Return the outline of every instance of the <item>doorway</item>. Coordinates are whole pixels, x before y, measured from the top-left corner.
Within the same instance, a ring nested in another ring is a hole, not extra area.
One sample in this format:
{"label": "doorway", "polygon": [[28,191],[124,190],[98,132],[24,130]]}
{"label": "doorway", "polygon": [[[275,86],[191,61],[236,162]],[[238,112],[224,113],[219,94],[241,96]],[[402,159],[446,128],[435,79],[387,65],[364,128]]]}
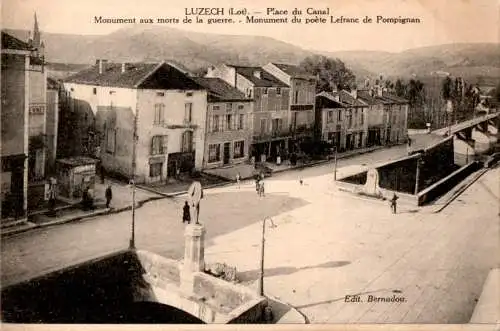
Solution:
{"label": "doorway", "polygon": [[227,143],[224,143],[223,163],[225,165],[229,164],[230,158],[230,142],[225,142]]}

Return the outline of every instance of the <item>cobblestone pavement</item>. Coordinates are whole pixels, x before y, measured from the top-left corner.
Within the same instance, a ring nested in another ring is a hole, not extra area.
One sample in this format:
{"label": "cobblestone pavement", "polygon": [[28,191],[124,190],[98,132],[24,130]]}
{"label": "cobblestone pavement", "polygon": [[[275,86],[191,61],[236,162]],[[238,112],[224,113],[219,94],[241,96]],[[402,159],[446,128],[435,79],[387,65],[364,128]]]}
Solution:
{"label": "cobblestone pavement", "polygon": [[[278,227],[267,231],[265,291],[302,310],[313,323],[467,323],[489,269],[499,265],[498,182],[499,168],[487,173],[440,214],[415,213],[403,207],[400,214],[392,215],[386,203],[360,199],[335,191],[332,181],[332,164],[283,173],[266,180],[266,196],[259,199],[251,181],[244,182],[240,188],[233,186],[207,190],[201,208],[201,220],[207,227],[206,262],[224,262],[237,267],[240,280],[255,288],[258,275],[260,249],[261,219],[271,216]],[[93,219],[19,234],[2,240],[2,286],[7,285],[35,275],[127,247],[130,234],[131,212],[124,212]],[[136,211],[136,246],[168,257],[181,258],[183,251],[183,225],[181,221],[181,208],[184,201],[182,197],[152,201]],[[398,157],[407,150],[404,146],[389,149],[339,161],[339,176],[366,166],[371,163]],[[387,297],[393,295],[405,297],[404,303],[368,303],[368,295]],[[363,302],[345,303],[345,296],[359,294]],[[298,178],[304,178],[304,185],[298,184]]]}

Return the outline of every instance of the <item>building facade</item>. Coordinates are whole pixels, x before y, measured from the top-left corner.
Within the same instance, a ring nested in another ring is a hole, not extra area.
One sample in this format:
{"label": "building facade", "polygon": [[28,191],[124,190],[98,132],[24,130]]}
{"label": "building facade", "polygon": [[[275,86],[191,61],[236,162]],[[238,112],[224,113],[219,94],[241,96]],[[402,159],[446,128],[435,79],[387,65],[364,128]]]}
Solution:
{"label": "building facade", "polygon": [[306,72],[298,66],[289,64],[277,63],[269,63],[263,67],[264,70],[284,83],[290,88],[289,99],[289,106],[288,119],[290,131],[292,137],[289,145],[291,153],[298,148],[298,144],[305,138],[312,138],[315,120],[315,101],[317,77]]}
{"label": "building facade", "polygon": [[219,78],[192,78],[199,84],[207,89],[207,115],[205,133],[205,151],[203,159],[203,169],[209,169],[223,167],[231,167],[239,164],[246,163],[249,159],[249,152],[253,133],[252,118],[253,100],[247,97],[241,92],[224,81]]}
{"label": "building facade", "polygon": [[368,119],[369,135],[369,145],[386,145],[397,144],[406,142],[408,138],[407,129],[409,104],[407,100],[388,92],[379,86],[364,90],[358,92],[358,98],[369,106],[369,115]]}
{"label": "building facade", "polygon": [[130,178],[134,176],[137,182],[151,183],[164,181],[180,172],[186,172],[202,168],[204,152],[204,140],[206,123],[207,91],[182,72],[167,63],[109,63],[104,60],[98,60],[94,66],[64,80],[64,86],[72,103],[80,106],[82,114],[87,115],[93,131],[88,138],[92,140],[91,148],[100,160],[106,171]]}
{"label": "building facade", "polygon": [[253,109],[253,141],[250,154],[257,161],[265,161],[269,159],[274,159],[279,155],[283,157],[288,153],[288,142],[291,137],[289,124],[290,116],[290,87],[259,67],[226,65],[224,64],[215,68],[209,68],[206,77],[218,78],[222,79],[232,86],[243,92],[245,96],[254,100]]}
{"label": "building facade", "polygon": [[318,114],[317,119],[321,134],[321,140],[325,141],[336,147],[339,152],[362,148],[366,147],[368,127],[367,119],[368,117],[368,106],[358,99],[356,89],[350,93],[346,91],[320,92],[316,97],[316,107]]}
{"label": "building facade", "polygon": [[31,47],[26,43],[6,33],[1,33],[2,42],[1,55],[2,59],[1,72],[1,98],[2,102],[1,113],[1,145],[0,150],[2,167],[1,184],[2,221],[12,218],[17,219],[26,218],[27,204],[28,174],[29,115],[29,104],[30,90],[29,78]]}

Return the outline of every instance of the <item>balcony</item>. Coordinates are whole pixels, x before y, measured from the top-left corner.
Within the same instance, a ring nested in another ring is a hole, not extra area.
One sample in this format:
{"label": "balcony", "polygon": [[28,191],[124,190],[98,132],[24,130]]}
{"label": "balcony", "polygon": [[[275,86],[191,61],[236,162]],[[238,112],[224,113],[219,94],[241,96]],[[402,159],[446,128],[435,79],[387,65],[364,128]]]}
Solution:
{"label": "balcony", "polygon": [[273,130],[272,132],[261,133],[261,134],[253,136],[253,141],[256,142],[261,142],[273,140],[277,140],[289,138],[291,137],[290,132],[281,130],[281,131],[277,130]]}
{"label": "balcony", "polygon": [[308,111],[313,110],[314,106],[313,104],[293,104],[295,105],[291,105],[290,108],[291,111]]}
{"label": "balcony", "polygon": [[154,126],[162,127],[168,129],[190,129],[194,130],[198,128],[198,125],[193,123],[194,122],[190,121],[184,120],[183,122],[179,124],[175,123],[164,123],[166,122],[158,123],[154,123]]}

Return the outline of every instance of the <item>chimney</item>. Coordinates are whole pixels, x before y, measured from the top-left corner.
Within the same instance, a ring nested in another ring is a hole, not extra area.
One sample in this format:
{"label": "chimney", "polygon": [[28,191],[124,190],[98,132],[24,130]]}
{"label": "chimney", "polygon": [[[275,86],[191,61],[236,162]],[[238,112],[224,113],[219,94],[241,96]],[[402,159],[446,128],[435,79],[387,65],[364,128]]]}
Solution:
{"label": "chimney", "polygon": [[333,93],[334,99],[336,102],[340,102],[340,97],[339,93],[337,93],[336,91]]}
{"label": "chimney", "polygon": [[97,59],[96,61],[96,65],[98,65],[99,74],[102,74],[103,72],[103,66],[106,62],[107,64],[107,60],[101,59]]}
{"label": "chimney", "polygon": [[126,71],[126,63],[122,63],[121,66],[121,73],[125,73]]}
{"label": "chimney", "polygon": [[260,79],[261,79],[261,72],[260,70],[256,70],[255,72],[254,70],[254,76]]}
{"label": "chimney", "polygon": [[351,91],[351,96],[355,99],[357,99],[357,88],[353,88]]}

